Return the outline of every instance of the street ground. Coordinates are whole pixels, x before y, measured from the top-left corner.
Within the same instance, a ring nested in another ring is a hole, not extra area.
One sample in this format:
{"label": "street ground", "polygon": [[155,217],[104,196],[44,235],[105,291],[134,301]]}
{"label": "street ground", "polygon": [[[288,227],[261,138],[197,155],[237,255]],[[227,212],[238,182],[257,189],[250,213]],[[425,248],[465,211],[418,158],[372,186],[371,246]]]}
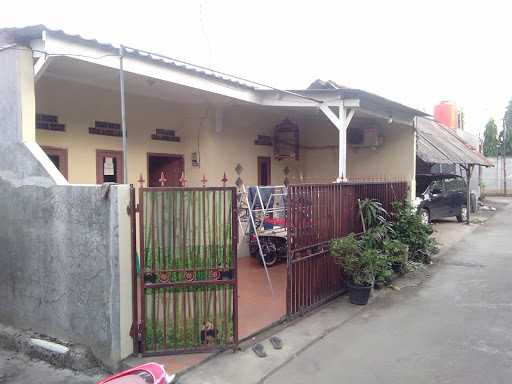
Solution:
{"label": "street ground", "polygon": [[268,378],[265,383],[376,383],[510,383],[512,376],[512,334],[511,330],[512,306],[510,278],[512,271],[512,207],[510,205],[450,249],[431,270],[431,277],[418,286],[405,287],[397,294],[382,295],[350,321],[304,351]]}
{"label": "street ground", "polygon": [[33,359],[21,353],[9,351],[0,350],[0,383],[4,384],[41,384],[45,383],[60,384],[93,384],[97,382],[99,378],[77,373],[67,369],[59,369],[52,366],[47,363]]}
{"label": "street ground", "polygon": [[[349,304],[346,297],[342,297],[310,315],[260,336],[268,355],[265,359],[257,358],[250,349],[251,342],[246,343],[238,353],[226,352],[183,374],[180,383],[308,383],[312,382],[383,383],[508,383],[512,373],[512,338],[509,325],[512,311],[508,282],[512,269],[511,247],[512,205],[507,205],[511,200],[494,198],[491,203],[498,207],[498,214],[492,218],[493,212],[480,212],[475,219],[477,224],[490,218],[485,224],[462,225],[450,220],[433,223],[437,238],[442,245],[442,251],[433,266],[416,271],[396,281],[393,289],[385,289],[377,293],[368,306],[361,307]],[[0,383],[70,383],[85,384],[94,383],[99,379],[63,369],[57,369],[47,364],[10,351],[0,351]],[[276,331],[284,343],[283,350],[274,351],[266,338]]]}

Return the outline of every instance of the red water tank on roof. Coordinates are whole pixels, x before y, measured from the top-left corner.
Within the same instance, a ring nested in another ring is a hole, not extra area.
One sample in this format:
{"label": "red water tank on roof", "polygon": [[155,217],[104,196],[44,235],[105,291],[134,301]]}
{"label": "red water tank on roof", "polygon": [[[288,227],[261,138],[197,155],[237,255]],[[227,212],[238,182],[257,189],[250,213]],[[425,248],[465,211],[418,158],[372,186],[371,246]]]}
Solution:
{"label": "red water tank on roof", "polygon": [[441,123],[450,128],[455,129],[457,128],[457,109],[455,104],[449,101],[443,101],[434,107],[434,116],[435,120]]}

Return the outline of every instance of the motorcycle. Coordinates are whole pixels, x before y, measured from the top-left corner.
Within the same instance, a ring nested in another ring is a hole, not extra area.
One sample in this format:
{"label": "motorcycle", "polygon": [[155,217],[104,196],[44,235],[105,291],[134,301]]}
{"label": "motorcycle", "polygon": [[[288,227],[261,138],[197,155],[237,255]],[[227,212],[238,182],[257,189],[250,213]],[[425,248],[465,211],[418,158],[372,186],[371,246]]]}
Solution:
{"label": "motorcycle", "polygon": [[[287,258],[287,231],[284,220],[276,218],[266,217],[263,221],[262,226],[258,225],[258,236],[266,266],[269,267],[275,265],[279,260]],[[263,265],[263,261],[260,253],[257,239],[255,234],[253,232],[249,238],[249,247],[250,255],[257,258],[259,262]]]}
{"label": "motorcycle", "polygon": [[98,382],[97,384],[172,384],[175,378],[175,375],[168,375],[162,365],[155,363],[147,363],[142,365],[129,369],[106,378]]}

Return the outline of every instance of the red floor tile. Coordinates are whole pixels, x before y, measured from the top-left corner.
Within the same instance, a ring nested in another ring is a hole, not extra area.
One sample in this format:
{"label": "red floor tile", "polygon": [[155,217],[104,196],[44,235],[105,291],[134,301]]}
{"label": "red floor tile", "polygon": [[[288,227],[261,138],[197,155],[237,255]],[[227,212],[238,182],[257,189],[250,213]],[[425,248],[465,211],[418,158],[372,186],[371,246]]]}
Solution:
{"label": "red floor tile", "polygon": [[[240,257],[238,261],[238,280],[239,310],[238,315],[239,321],[238,332],[241,340],[278,321],[285,315],[286,309],[285,293],[286,287],[286,263],[282,263],[270,268],[269,271],[274,291],[274,299],[272,296],[264,269],[254,257]],[[164,365],[168,372],[174,373],[195,365],[212,355],[208,353],[189,354],[147,357],[141,361],[153,361]]]}
{"label": "red floor tile", "polygon": [[239,315],[239,339],[242,339],[279,320],[285,315],[286,311],[285,290],[286,292],[286,263],[282,263],[269,268],[270,275],[274,291],[274,299],[272,296],[263,266],[253,257],[240,257],[238,263]]}

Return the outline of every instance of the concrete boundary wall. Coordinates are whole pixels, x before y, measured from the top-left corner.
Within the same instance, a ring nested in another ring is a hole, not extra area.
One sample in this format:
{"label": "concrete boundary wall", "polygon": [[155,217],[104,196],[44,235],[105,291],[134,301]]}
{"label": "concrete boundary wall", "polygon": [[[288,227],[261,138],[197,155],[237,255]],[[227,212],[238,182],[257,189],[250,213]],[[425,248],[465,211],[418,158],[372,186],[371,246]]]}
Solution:
{"label": "concrete boundary wall", "polygon": [[506,171],[504,175],[503,159],[501,156],[497,162],[496,157],[488,157],[486,158],[496,166],[492,168],[486,168],[482,167],[480,178],[483,193],[490,195],[501,195],[505,194],[505,182],[506,184],[506,195],[512,195],[512,158],[507,156],[505,167]]}
{"label": "concrete boundary wall", "polygon": [[46,186],[28,185],[18,186],[0,177],[0,259],[2,263],[0,270],[0,289],[2,296],[0,307],[0,323],[62,339],[90,347],[94,355],[108,366],[115,367],[121,359],[133,352],[129,332],[131,321],[131,297],[129,237],[129,225],[126,207],[129,196],[128,186]]}
{"label": "concrete boundary wall", "polygon": [[133,351],[129,332],[132,318],[131,296],[130,227],[126,209],[129,198],[129,186],[69,185],[57,169],[35,141],[35,106],[33,60],[31,49],[20,45],[12,45],[17,42],[12,35],[0,34],[0,45],[8,43],[0,52],[0,205],[0,323],[86,346],[107,366],[115,368],[121,360]]}

